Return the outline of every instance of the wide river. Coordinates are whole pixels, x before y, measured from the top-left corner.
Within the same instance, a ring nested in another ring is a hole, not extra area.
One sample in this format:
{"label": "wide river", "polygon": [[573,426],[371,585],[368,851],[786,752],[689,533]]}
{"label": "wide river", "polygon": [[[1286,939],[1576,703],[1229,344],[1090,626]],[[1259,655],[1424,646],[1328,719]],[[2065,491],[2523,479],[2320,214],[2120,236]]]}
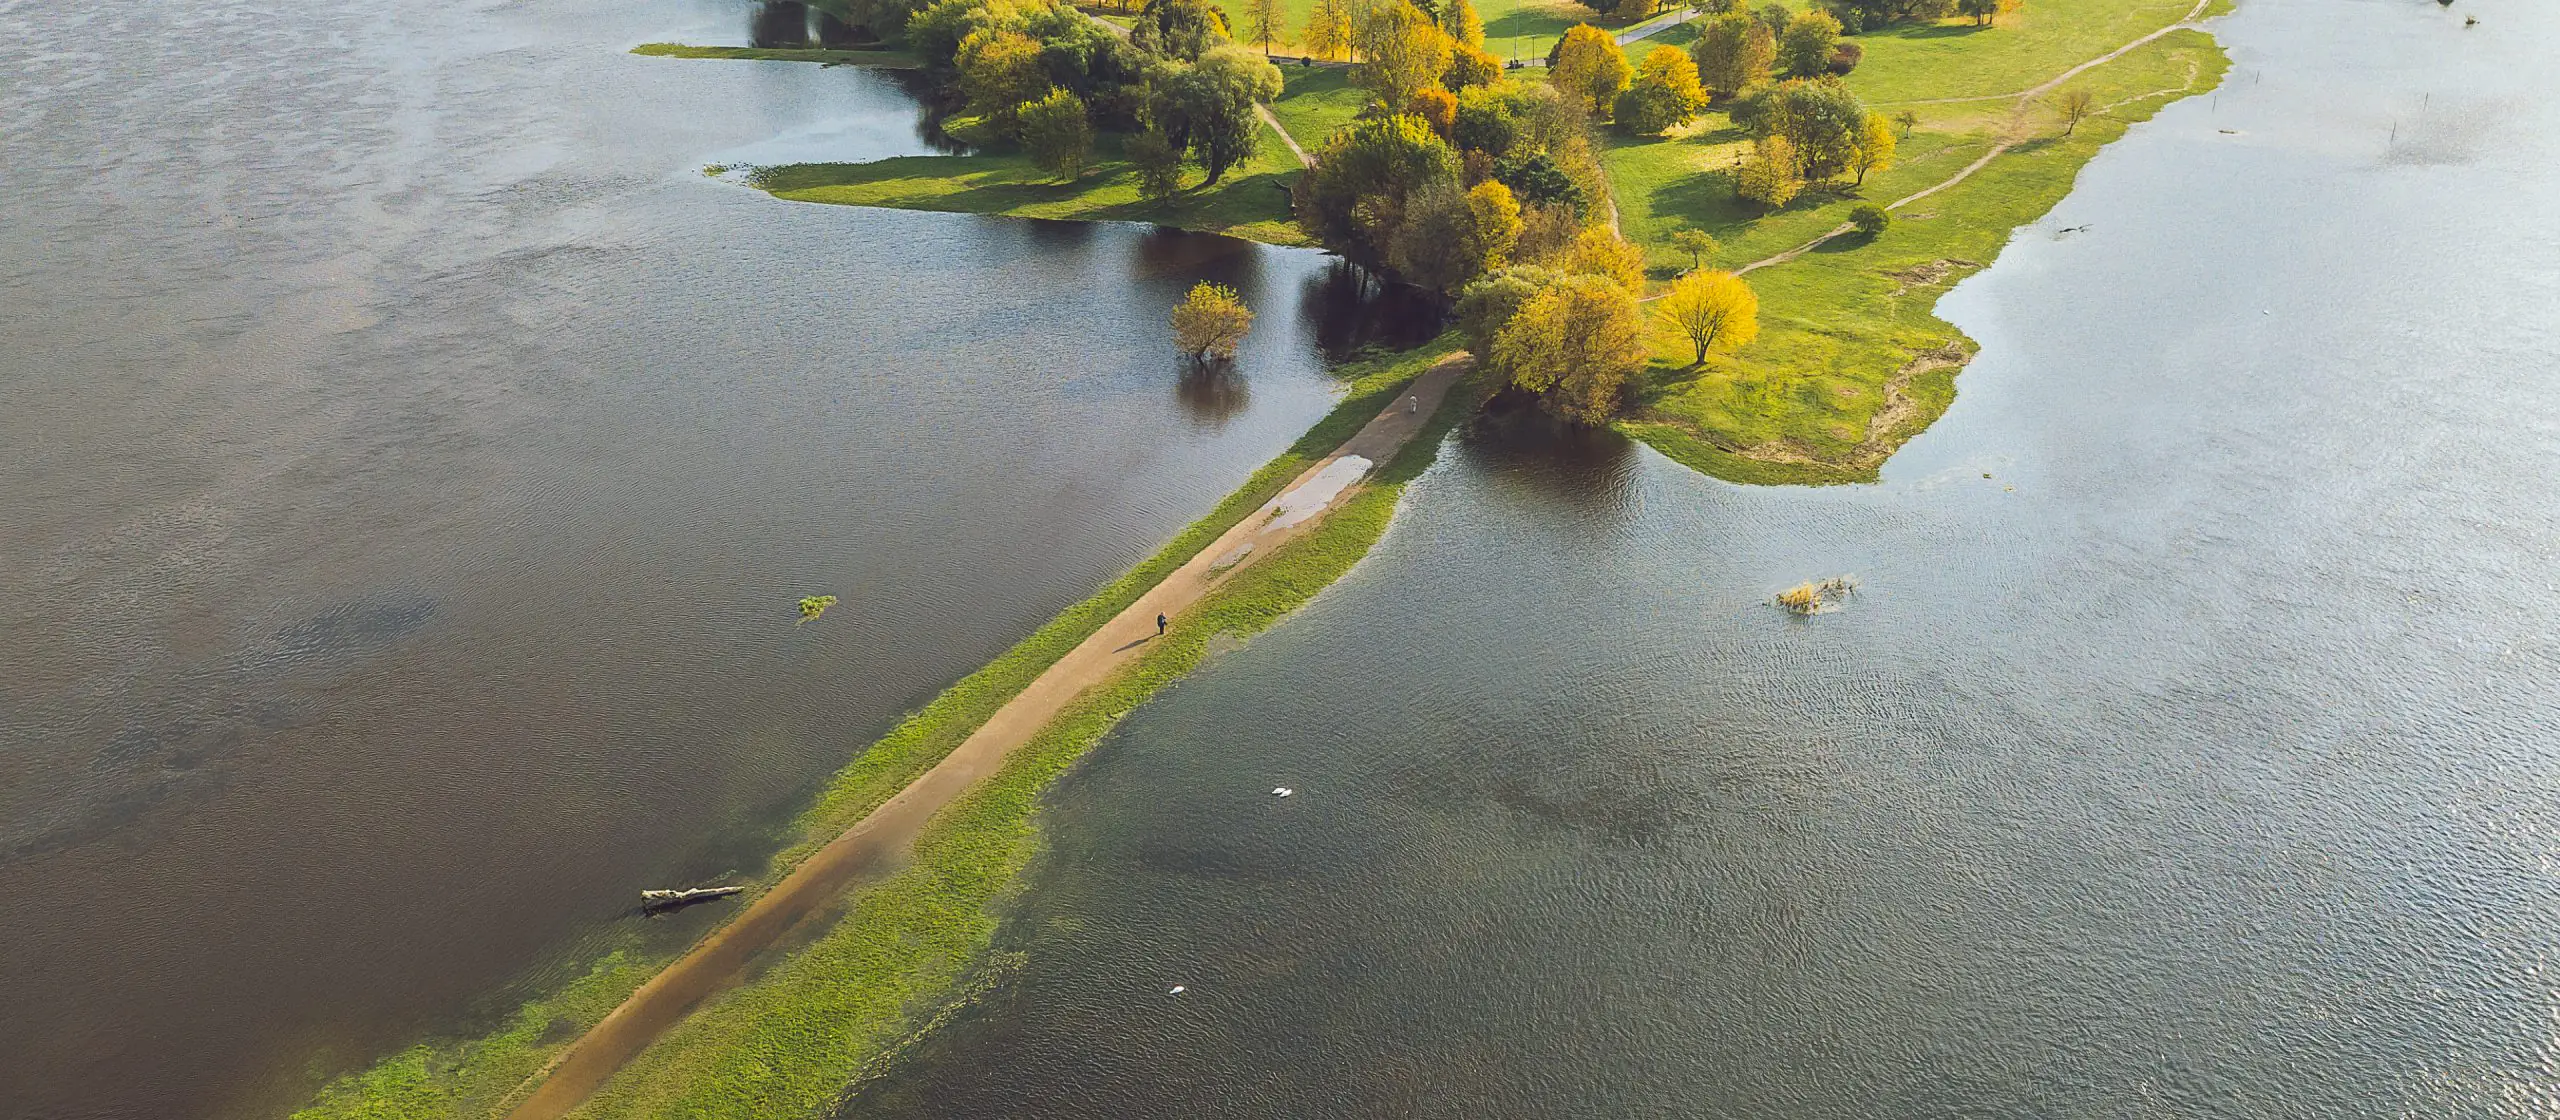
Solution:
{"label": "wide river", "polygon": [[[2560,9],[2541,0],[2247,0],[2217,27],[2236,63],[2223,92],[2177,105],[2092,163],[2075,194],[1942,306],[1984,346],[1950,415],[1865,488],[1810,491],[1726,487],[1610,438],[1561,445],[1518,423],[1482,422],[1418,485],[1379,551],[1316,604],[1138,712],[1056,795],[1052,854],[1002,940],[1027,956],[1016,979],[859,1099],[854,1114],[899,1117],[1995,1118],[2560,1117],[2560,66]],[[1778,587],[1839,572],[1864,581],[1843,613],[1796,621],[1765,604]]]}
{"label": "wide river", "polygon": [[[640,924],[634,892],[757,867],[780,819],[890,722],[1154,549],[1302,432],[1332,400],[1320,350],[1350,343],[1359,325],[1325,256],[1151,230],[791,205],[701,175],[704,163],[926,152],[914,103],[888,78],[855,69],[637,58],[623,52],[644,40],[739,41],[749,13],[725,0],[356,5],[252,0],[71,6],[0,0],[0,1108],[0,1117],[182,1117],[280,1114],[325,1075],[504,1008],[631,937],[687,939],[721,908]],[[1165,332],[1168,305],[1200,277],[1233,282],[1263,314],[1235,378],[1185,379]],[[798,597],[839,596],[821,623],[795,628]]]}
{"label": "wide river", "polygon": [[[1002,938],[1025,961],[1009,982],[854,1103],[862,1114],[929,1116],[2560,1117],[2560,125],[2560,10],[2533,0],[2251,0],[2216,28],[2237,63],[2223,92],[2177,105],[2092,163],[2074,195],[1942,306],[1984,346],[1952,413],[1862,489],[1748,489],[1700,478],[1641,448],[1494,417],[1461,434],[1372,558],[1308,609],[1142,709],[1055,795],[1052,849]],[[614,944],[686,937],[717,913],[636,924],[630,892],[753,866],[808,787],[902,712],[1148,551],[1302,429],[1328,402],[1321,357],[1355,329],[1322,257],[1146,231],[796,206],[702,178],[702,163],[928,151],[894,85],[858,70],[628,58],[633,42],[741,39],[746,16],[721,0],[83,5],[0,0],[0,748],[0,1117],[272,1116],[329,1073],[492,1013]],[[1239,382],[1184,382],[1160,337],[1166,303],[1198,276],[1235,281],[1265,313]],[[1843,613],[1794,621],[1764,605],[1778,586],[1846,571],[1864,584]],[[792,627],[793,598],[842,596],[820,625]]]}

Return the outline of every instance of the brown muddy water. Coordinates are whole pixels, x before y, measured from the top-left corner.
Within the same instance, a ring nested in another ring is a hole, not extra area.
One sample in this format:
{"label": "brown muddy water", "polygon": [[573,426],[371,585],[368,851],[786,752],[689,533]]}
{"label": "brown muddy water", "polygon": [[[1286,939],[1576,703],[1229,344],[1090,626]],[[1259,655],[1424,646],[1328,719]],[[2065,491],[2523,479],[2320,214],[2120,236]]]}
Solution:
{"label": "brown muddy water", "polygon": [[[638,926],[635,892],[752,870],[810,788],[903,713],[1143,556],[1223,495],[1330,406],[1324,355],[1357,345],[1369,323],[1358,287],[1319,255],[1161,231],[791,205],[701,176],[703,164],[930,152],[912,100],[879,75],[844,68],[632,58],[640,41],[744,39],[752,13],[733,3],[577,1],[370,6],[219,0],[210,4],[0,5],[0,657],[0,1117],[171,1117],[281,1114],[323,1078],[438,1031],[467,1029],[639,930],[665,944],[722,917],[718,903]],[[1202,277],[1234,283],[1263,315],[1234,377],[1183,378],[1164,329],[1168,305]],[[823,621],[795,628],[798,597],[839,595]]]}
{"label": "brown muddy water", "polygon": [[[2216,28],[2237,64],[2224,91],[2175,106],[2090,164],[2075,194],[1942,305],[1983,347],[1949,416],[1887,465],[1882,486],[1811,491],[1726,487],[1610,437],[1561,441],[1529,424],[1487,419],[1458,438],[1369,559],[1311,606],[1138,710],[1052,797],[1053,850],[1000,939],[1022,970],[846,1110],[870,1117],[1980,1118],[2539,1118],[2560,1108],[2560,298],[2560,8],[2530,0],[2247,0]],[[1783,586],[1844,572],[1864,581],[1841,613],[1796,620],[1767,602]]]}

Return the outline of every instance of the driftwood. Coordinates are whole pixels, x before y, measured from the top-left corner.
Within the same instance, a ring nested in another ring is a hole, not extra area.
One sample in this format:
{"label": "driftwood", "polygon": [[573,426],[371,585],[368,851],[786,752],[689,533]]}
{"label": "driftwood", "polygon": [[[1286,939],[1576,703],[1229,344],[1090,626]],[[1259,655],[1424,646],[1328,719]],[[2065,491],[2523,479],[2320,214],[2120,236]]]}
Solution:
{"label": "driftwood", "polygon": [[651,909],[679,906],[691,903],[724,897],[744,892],[748,888],[741,886],[725,886],[661,890],[644,890],[640,892],[644,908]]}

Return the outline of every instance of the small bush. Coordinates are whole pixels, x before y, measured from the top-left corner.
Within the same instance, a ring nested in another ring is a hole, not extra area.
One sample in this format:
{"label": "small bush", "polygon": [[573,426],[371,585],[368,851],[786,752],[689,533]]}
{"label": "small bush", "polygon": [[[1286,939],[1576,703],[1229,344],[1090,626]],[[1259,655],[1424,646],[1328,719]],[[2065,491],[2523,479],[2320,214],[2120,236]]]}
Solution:
{"label": "small bush", "polygon": [[1852,72],[1863,59],[1863,48],[1856,43],[1842,42],[1834,47],[1827,66],[1828,72],[1835,75],[1846,75]]}
{"label": "small bush", "polygon": [[1857,206],[1850,212],[1849,220],[1856,229],[1870,238],[1877,236],[1886,231],[1891,223],[1890,214],[1884,207],[1870,203]]}

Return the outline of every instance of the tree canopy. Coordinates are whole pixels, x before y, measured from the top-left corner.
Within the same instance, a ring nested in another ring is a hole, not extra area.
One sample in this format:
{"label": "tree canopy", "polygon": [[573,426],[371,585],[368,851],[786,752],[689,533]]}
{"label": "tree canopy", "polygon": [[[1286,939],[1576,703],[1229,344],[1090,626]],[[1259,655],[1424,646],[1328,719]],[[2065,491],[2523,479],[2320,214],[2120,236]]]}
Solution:
{"label": "tree canopy", "polygon": [[1603,117],[1613,109],[1617,94],[1626,87],[1632,71],[1614,37],[1590,24],[1579,24],[1569,29],[1559,44],[1549,71],[1549,82],[1587,112]]}
{"label": "tree canopy", "polygon": [[1736,350],[1757,336],[1757,298],[1746,282],[1729,271],[1693,272],[1677,281],[1657,303],[1657,313],[1681,331],[1691,342],[1694,354],[1692,365],[1702,364],[1710,352]]}

